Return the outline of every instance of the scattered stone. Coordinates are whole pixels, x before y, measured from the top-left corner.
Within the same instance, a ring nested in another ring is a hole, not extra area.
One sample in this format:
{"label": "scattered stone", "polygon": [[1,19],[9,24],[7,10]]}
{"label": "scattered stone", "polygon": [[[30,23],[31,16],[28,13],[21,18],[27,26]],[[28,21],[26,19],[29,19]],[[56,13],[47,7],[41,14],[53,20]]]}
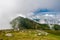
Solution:
{"label": "scattered stone", "polygon": [[49,34],[46,32],[42,32],[42,36],[43,35],[47,36]]}
{"label": "scattered stone", "polygon": [[13,36],[11,33],[6,33],[8,34],[6,34],[4,35],[10,37]]}
{"label": "scattered stone", "polygon": [[22,29],[20,32],[24,32]]}
{"label": "scattered stone", "polygon": [[43,34],[39,33],[36,35],[40,36]]}
{"label": "scattered stone", "polygon": [[45,35],[47,36],[48,34],[46,31]]}
{"label": "scattered stone", "polygon": [[37,34],[34,34],[34,36],[37,36]]}
{"label": "scattered stone", "polygon": [[40,35],[47,36],[48,34],[48,33],[44,31],[40,31],[38,30],[37,36],[42,36]]}
{"label": "scattered stone", "polygon": [[31,31],[27,31],[30,33],[31,33]]}

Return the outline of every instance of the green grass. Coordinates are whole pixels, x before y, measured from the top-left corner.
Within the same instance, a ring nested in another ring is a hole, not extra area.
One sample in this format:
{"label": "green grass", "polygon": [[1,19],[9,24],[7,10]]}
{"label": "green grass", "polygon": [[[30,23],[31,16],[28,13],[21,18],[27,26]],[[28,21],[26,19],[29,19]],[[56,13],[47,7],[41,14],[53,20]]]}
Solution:
{"label": "green grass", "polygon": [[[8,33],[7,31],[0,32],[0,40],[60,40],[60,36],[53,34],[49,33],[47,36],[43,35],[39,36],[34,34],[36,34],[39,33],[35,30],[21,30],[19,31],[15,31],[14,33],[14,31],[8,32],[11,33],[14,35],[10,37],[5,36],[6,33]],[[23,31],[25,32],[22,32]]]}

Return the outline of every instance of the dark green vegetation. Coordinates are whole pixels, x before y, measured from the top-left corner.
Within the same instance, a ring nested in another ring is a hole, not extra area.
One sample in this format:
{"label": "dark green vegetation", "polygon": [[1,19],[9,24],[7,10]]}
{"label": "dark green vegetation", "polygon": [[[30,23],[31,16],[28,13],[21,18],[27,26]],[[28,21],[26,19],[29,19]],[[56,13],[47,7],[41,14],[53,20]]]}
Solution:
{"label": "dark green vegetation", "polygon": [[54,29],[56,30],[60,30],[60,25],[54,25]]}
{"label": "dark green vegetation", "polygon": [[[19,17],[16,18],[11,21],[10,23],[14,29],[15,27],[16,26],[20,29],[33,29],[46,30],[50,30],[49,26],[46,24],[40,24],[36,22],[34,22],[34,21],[27,18],[24,18],[19,16]],[[56,25],[55,23],[54,28],[56,30],[60,30],[60,25]],[[16,25],[16,24],[17,24],[18,25]]]}
{"label": "dark green vegetation", "polygon": [[16,18],[12,21],[11,22],[12,27],[14,28],[16,26],[17,22],[18,22],[18,23],[17,27],[21,29],[49,29],[48,25],[46,24],[41,24],[34,22],[34,21],[27,18],[19,17]]}

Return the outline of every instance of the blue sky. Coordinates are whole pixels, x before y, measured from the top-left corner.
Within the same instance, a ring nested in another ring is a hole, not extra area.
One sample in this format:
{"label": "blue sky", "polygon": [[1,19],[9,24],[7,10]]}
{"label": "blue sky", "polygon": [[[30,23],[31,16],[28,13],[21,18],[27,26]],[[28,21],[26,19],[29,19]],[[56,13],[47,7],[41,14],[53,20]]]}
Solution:
{"label": "blue sky", "polygon": [[[38,9],[32,13],[36,14],[34,15],[39,14],[44,12],[52,12],[52,15],[54,11],[55,13],[55,11],[50,9],[44,8],[46,9]],[[49,14],[50,13],[48,13],[48,14]]]}

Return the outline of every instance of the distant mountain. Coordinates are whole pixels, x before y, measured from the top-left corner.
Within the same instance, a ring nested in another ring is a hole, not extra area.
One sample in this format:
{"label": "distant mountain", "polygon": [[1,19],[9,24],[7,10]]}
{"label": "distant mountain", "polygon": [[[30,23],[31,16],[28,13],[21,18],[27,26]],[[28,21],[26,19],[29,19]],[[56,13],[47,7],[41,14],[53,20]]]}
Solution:
{"label": "distant mountain", "polygon": [[[33,29],[46,30],[50,30],[50,26],[49,28],[48,24],[41,24],[37,22],[36,22],[33,20],[19,16],[17,17],[10,22],[10,23],[15,30],[16,30],[20,29],[18,30],[25,29]],[[60,29],[60,26],[59,25],[55,25],[54,23],[54,29],[58,30],[60,30],[59,27]],[[38,20],[37,19],[37,21],[38,21]]]}
{"label": "distant mountain", "polygon": [[19,16],[19,17],[16,18],[11,21],[10,23],[14,29],[43,29],[41,30],[45,29],[48,30],[46,29],[50,29],[49,28],[47,24],[40,24],[34,21],[27,18],[24,18]]}

